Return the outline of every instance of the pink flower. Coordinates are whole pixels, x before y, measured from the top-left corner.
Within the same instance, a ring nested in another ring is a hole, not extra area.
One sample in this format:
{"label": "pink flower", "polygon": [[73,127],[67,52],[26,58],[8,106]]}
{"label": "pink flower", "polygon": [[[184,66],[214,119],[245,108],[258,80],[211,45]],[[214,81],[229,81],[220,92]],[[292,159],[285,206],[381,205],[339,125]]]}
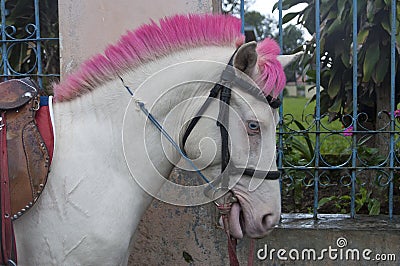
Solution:
{"label": "pink flower", "polygon": [[[351,136],[353,135],[352,130],[353,132],[353,126],[351,126],[349,127],[345,129],[344,128],[343,135],[346,136]],[[399,114],[400,116],[400,113]]]}
{"label": "pink flower", "polygon": [[394,116],[395,118],[400,117],[400,110],[395,110],[394,112]]}

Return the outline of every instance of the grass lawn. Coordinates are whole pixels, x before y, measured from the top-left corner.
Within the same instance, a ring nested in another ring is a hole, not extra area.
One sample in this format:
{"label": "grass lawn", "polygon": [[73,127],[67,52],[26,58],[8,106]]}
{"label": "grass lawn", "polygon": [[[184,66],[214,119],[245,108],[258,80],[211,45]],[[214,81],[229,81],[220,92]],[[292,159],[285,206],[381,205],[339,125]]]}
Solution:
{"label": "grass lawn", "polygon": [[309,100],[303,97],[285,97],[283,100],[283,108],[284,114],[292,114],[294,118],[298,121],[302,121],[302,114],[304,110],[307,113],[313,113],[313,109],[315,108],[315,102],[312,102],[305,110],[305,107],[308,101]]}
{"label": "grass lawn", "polygon": [[[346,137],[340,132],[343,130],[341,122],[337,120],[330,123],[329,124],[327,116],[321,119],[320,149],[322,154],[334,154],[338,155],[343,154],[347,154],[350,152],[351,142],[351,137]],[[291,117],[286,115],[291,114],[293,119],[301,123],[309,131],[316,131],[315,125],[313,123],[313,116],[315,108],[315,100],[307,105],[308,99],[301,97],[285,97],[283,100],[283,111],[286,116],[285,122],[290,123]],[[307,138],[312,144],[314,148],[315,146],[316,133],[305,133],[301,136],[296,137],[303,142],[305,142]],[[299,128],[293,123],[287,125],[294,130],[299,130]]]}
{"label": "grass lawn", "polygon": [[[284,114],[292,114],[295,120],[302,122],[305,126],[307,125],[306,120],[310,123],[312,122],[314,112],[316,104],[315,101],[312,102],[307,105],[308,99],[301,97],[286,97],[283,101],[283,110]],[[343,130],[342,125],[340,121],[336,120],[330,123],[328,121],[327,116],[321,119],[322,126],[329,130],[339,131]],[[321,129],[325,132],[326,130]]]}

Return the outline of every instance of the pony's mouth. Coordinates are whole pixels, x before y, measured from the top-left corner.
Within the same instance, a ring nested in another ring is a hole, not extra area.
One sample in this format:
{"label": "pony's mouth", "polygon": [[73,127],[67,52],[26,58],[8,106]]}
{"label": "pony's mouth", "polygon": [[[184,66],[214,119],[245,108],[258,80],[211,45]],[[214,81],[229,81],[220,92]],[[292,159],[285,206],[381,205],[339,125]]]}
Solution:
{"label": "pony's mouth", "polygon": [[[228,218],[229,224],[229,229],[231,237],[238,239],[242,239],[244,235],[245,222],[243,212],[239,203],[233,203],[229,214],[229,220]],[[223,221],[221,216],[220,221],[221,226],[223,226]]]}

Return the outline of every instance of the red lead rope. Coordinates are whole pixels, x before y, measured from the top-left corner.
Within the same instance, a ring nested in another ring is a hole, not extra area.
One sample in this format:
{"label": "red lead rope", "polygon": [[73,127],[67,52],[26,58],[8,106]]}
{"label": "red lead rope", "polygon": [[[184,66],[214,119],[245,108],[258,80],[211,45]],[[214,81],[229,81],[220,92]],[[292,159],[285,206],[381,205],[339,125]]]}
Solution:
{"label": "red lead rope", "polygon": [[0,216],[1,224],[1,259],[0,263],[4,265],[16,265],[17,261],[16,254],[16,250],[13,227],[12,228],[10,199],[9,184],[8,166],[7,149],[6,126],[5,114],[4,111],[1,115],[0,128],[0,171],[0,184],[1,218]]}
{"label": "red lead rope", "polygon": [[[224,230],[227,236],[228,242],[228,255],[229,253],[230,266],[239,266],[239,263],[236,252],[236,248],[237,240],[231,237],[230,233],[229,222],[229,215],[231,208],[232,204],[230,203],[226,203],[228,204],[222,204],[218,206],[218,208],[222,217]],[[254,239],[250,239],[250,245],[248,259],[248,266],[253,266],[254,258],[254,249],[255,243]]]}
{"label": "red lead rope", "polygon": [[230,262],[230,266],[239,266],[238,257],[237,259],[236,250],[236,239],[233,239],[230,234],[229,221],[229,215],[231,208],[231,203],[226,203],[228,204],[222,204],[218,206],[218,208],[221,214],[223,222],[224,230],[227,236],[228,242],[228,251]]}

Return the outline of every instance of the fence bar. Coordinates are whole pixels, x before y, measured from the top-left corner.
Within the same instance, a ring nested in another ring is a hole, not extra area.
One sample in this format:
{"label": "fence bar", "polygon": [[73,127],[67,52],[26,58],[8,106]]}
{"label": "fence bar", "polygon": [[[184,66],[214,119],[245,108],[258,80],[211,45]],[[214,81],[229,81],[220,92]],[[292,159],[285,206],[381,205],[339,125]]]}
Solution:
{"label": "fence bar", "polygon": [[[357,37],[358,33],[357,28],[358,27],[357,20],[357,0],[353,0],[353,11],[352,18],[353,22],[352,35],[353,41],[352,39],[353,44],[352,51],[353,57],[352,59],[353,63],[352,76],[353,74],[352,89],[352,96],[353,100],[352,107],[353,110],[352,119],[353,132],[357,130],[357,118],[358,114],[357,107],[358,96],[357,92],[358,84],[357,76],[358,72],[358,65],[357,67],[358,57],[357,50],[358,46]],[[355,169],[357,165],[357,134],[352,134],[352,165],[353,169],[351,171],[351,193],[350,214],[353,219],[355,216],[355,206],[356,184],[356,173],[357,173]]]}
{"label": "fence bar", "polygon": [[[2,55],[3,73],[4,75],[8,75],[7,61],[8,57],[7,52],[7,44],[5,43],[6,37],[6,17],[5,0],[1,0],[1,4],[0,2],[1,8],[1,14],[0,12],[1,18],[1,26],[2,46]],[[4,79],[7,80],[7,78]]]}
{"label": "fence bar", "polygon": [[283,7],[282,0],[279,0],[278,4],[279,16],[279,42],[281,54],[283,51],[283,19]]}
{"label": "fence bar", "polygon": [[32,42],[45,41],[49,40],[52,41],[57,41],[60,39],[58,38],[31,38],[27,39],[16,39],[6,40],[2,40],[2,42],[7,43],[16,43],[21,42],[34,41]]}
{"label": "fence bar", "polygon": [[390,141],[389,166],[390,168],[388,200],[389,200],[388,205],[389,219],[393,219],[393,205],[394,173],[393,169],[394,163],[394,153],[395,147],[394,143],[395,123],[394,111],[395,109],[395,77],[396,73],[395,71],[396,33],[396,0],[392,0],[391,3],[391,63],[390,67],[391,71],[391,81],[390,111],[390,131],[391,129],[390,137]]}
{"label": "fence bar", "polygon": [[[279,108],[279,114],[278,143],[277,155],[278,157],[278,169],[281,170],[283,169],[283,158],[284,154],[283,145],[283,134],[284,130],[283,129],[284,125],[283,108],[283,100],[284,102],[283,92],[281,92],[280,97],[282,103]],[[282,16],[282,1],[284,0],[279,0],[278,4],[279,18],[278,17],[279,23],[279,41],[280,51],[282,55],[283,47],[283,37]],[[280,184],[280,189],[282,192],[282,179],[281,177]]]}
{"label": "fence bar", "polygon": [[316,46],[315,50],[316,60],[316,100],[315,123],[316,129],[315,150],[314,148],[315,153],[314,157],[315,161],[314,182],[314,202],[313,211],[314,219],[317,219],[318,202],[319,200],[318,196],[319,186],[319,172],[317,168],[319,166],[320,146],[320,118],[321,120],[320,113],[320,81],[321,67],[320,44],[320,0],[315,0],[315,19],[316,41]]}
{"label": "fence bar", "polygon": [[245,25],[244,10],[245,12],[244,7],[244,0],[241,0],[240,3],[240,9],[241,25],[241,33],[244,34],[245,30],[244,32]]}
{"label": "fence bar", "polygon": [[[42,79],[40,75],[42,74],[42,62],[41,55],[42,51],[41,46],[41,41],[36,41],[36,45],[37,55],[36,53],[38,63],[37,68],[38,80],[38,84],[40,89],[43,89],[43,83]],[[39,0],[34,0],[35,17],[36,33],[36,38],[39,39],[40,39],[40,17],[39,4]]]}

